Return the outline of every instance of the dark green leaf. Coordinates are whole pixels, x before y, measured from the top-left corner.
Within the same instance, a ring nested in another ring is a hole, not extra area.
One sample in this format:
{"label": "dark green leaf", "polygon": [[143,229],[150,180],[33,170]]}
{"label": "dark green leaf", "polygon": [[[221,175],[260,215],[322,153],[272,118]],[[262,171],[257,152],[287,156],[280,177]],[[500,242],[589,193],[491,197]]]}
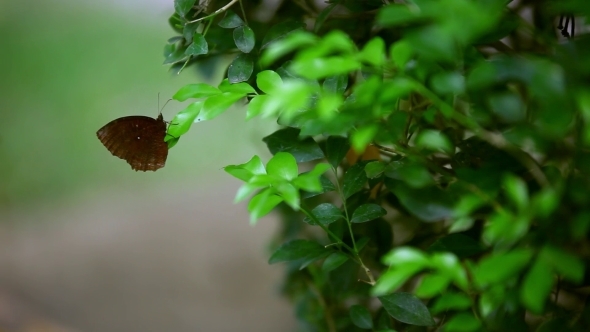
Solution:
{"label": "dark green leaf", "polygon": [[365,222],[376,219],[387,214],[386,210],[379,205],[375,204],[363,204],[356,209],[353,214],[351,221],[353,223],[360,223]]}
{"label": "dark green leaf", "polygon": [[440,221],[449,218],[453,215],[453,207],[455,203],[455,198],[450,193],[438,188],[434,186],[423,188],[413,188],[399,182],[395,182],[387,178],[385,180],[386,186],[394,193],[404,207],[414,215],[424,221],[431,222]]}
{"label": "dark green leaf", "polygon": [[556,247],[545,245],[540,253],[540,257],[552,267],[557,272],[572,282],[579,283],[583,280],[585,267],[583,262],[576,256]]}
{"label": "dark green leaf", "polygon": [[431,309],[431,313],[436,314],[450,310],[463,310],[467,309],[471,307],[471,302],[470,298],[466,295],[462,293],[445,293],[438,298],[435,302]]}
{"label": "dark green leaf", "polygon": [[519,249],[504,253],[498,253],[492,256],[486,258],[480,261],[478,266],[475,270],[474,277],[479,285],[483,286],[503,281],[517,274],[529,263],[532,257],[532,252],[528,249]]}
{"label": "dark green leaf", "polygon": [[314,32],[317,33],[321,28],[323,24],[332,11],[338,4],[338,2],[334,2],[328,6],[323,9],[317,16],[315,22],[314,28]]}
{"label": "dark green leaf", "polygon": [[550,266],[542,258],[537,258],[531,269],[527,272],[520,290],[520,297],[525,307],[536,314],[541,314],[551,291],[553,284],[553,275]]}
{"label": "dark green leaf", "polygon": [[325,226],[326,226],[344,217],[343,216],[342,211],[332,203],[322,203],[314,208],[311,212],[313,216],[314,216],[316,220],[308,219],[310,218],[305,218],[304,222],[305,221],[312,225],[316,224],[316,221]]}
{"label": "dark green leaf", "polygon": [[335,76],[331,76],[326,78],[323,83],[323,89],[326,91],[332,92],[332,93],[341,95],[345,92],[348,85],[348,75],[339,75]]}
{"label": "dark green leaf", "polygon": [[346,172],[343,177],[342,184],[342,193],[344,196],[344,198],[348,198],[362,189],[367,182],[367,178],[364,169],[366,163],[358,162],[349,168]]}
{"label": "dark green leaf", "polygon": [[299,137],[299,130],[294,128],[286,128],[277,131],[270,135],[263,138],[263,140],[267,145],[268,148],[271,153],[275,154],[282,151],[291,153],[298,162],[305,162],[318,159],[323,158],[323,153],[317,144],[312,138],[308,137],[302,140]]}
{"label": "dark green leaf", "polygon": [[378,177],[382,174],[385,169],[385,165],[382,162],[378,161],[373,161],[368,163],[365,167],[365,172],[367,176],[369,179],[373,179]]}
{"label": "dark green leaf", "polygon": [[198,33],[195,33],[193,37],[193,41],[191,45],[186,49],[185,54],[188,55],[196,55],[207,54],[208,52],[208,46],[207,42],[204,37],[204,36]]}
{"label": "dark green leaf", "polygon": [[243,25],[244,23],[242,19],[236,14],[233,11],[229,10],[227,10],[224,17],[218,24],[219,26],[223,28],[236,28]]}
{"label": "dark green leaf", "polygon": [[262,42],[262,48],[266,48],[270,43],[281,39],[285,37],[289,34],[297,30],[301,30],[306,26],[302,23],[297,21],[285,21],[275,25],[269,29]]}
{"label": "dark green leaf", "polygon": [[237,83],[247,81],[253,73],[254,65],[253,57],[245,53],[241,53],[231,63],[228,68],[228,78],[230,83]]}
{"label": "dark green leaf", "polygon": [[191,9],[194,5],[196,1],[197,0],[174,0],[174,7],[177,14],[181,17],[185,17],[185,16]]}
{"label": "dark green leaf", "polygon": [[384,172],[385,176],[394,179],[402,181],[406,183],[412,187],[419,188],[427,186],[433,183],[433,179],[428,170],[424,165],[404,159],[399,161],[394,161],[388,164]]}
{"label": "dark green leaf", "polygon": [[237,47],[241,51],[245,53],[249,53],[254,47],[255,43],[255,38],[254,31],[250,27],[246,26],[240,26],[233,30],[233,35],[234,41]]}
{"label": "dark green leaf", "polygon": [[354,325],[360,328],[365,329],[373,329],[373,324],[371,314],[367,308],[361,305],[353,305],[350,309],[350,317]]}
{"label": "dark green leaf", "polygon": [[179,43],[177,44],[169,44],[165,46],[165,59],[163,63],[164,65],[177,63],[184,60],[188,57],[185,54],[186,47],[183,43]]}
{"label": "dark green leaf", "polygon": [[460,258],[466,258],[475,255],[480,254],[484,249],[482,245],[471,237],[461,234],[455,233],[443,237],[437,240],[429,247],[429,251],[450,252],[454,254]]}
{"label": "dark green leaf", "polygon": [[323,263],[322,270],[326,272],[329,272],[335,269],[347,261],[349,258],[347,255],[341,252],[335,252],[328,256]]}
{"label": "dark green leaf", "polygon": [[455,332],[464,332],[479,331],[481,327],[481,322],[471,313],[465,312],[454,315],[444,326],[444,331]]}
{"label": "dark green leaf", "polygon": [[410,293],[399,292],[392,294],[378,297],[386,311],[395,319],[401,322],[412,325],[425,326],[433,326],[435,323],[430,314],[426,306],[416,297]]}
{"label": "dark green leaf", "polygon": [[298,239],[300,240],[293,240],[282,245],[272,254],[269,260],[269,264],[273,264],[281,262],[287,262],[296,261],[303,268],[313,262],[323,258],[330,254],[331,252],[318,243],[313,241]]}
{"label": "dark green leaf", "polygon": [[326,147],[325,145],[326,153],[326,157],[329,163],[336,169],[346,155],[350,147],[350,143],[346,137],[334,136],[330,136],[326,141]]}

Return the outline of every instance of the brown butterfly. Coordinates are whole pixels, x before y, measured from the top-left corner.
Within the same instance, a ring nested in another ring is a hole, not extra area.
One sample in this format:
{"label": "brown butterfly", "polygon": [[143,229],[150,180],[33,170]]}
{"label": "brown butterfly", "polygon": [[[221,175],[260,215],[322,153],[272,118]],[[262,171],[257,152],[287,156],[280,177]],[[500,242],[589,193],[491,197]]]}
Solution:
{"label": "brown butterfly", "polygon": [[132,169],[136,171],[155,171],[165,166],[168,153],[168,146],[164,139],[167,129],[166,125],[161,112],[156,119],[145,116],[129,116],[116,119],[110,122],[97,131],[97,135],[99,139],[108,150],[115,156],[125,160],[130,164]]}

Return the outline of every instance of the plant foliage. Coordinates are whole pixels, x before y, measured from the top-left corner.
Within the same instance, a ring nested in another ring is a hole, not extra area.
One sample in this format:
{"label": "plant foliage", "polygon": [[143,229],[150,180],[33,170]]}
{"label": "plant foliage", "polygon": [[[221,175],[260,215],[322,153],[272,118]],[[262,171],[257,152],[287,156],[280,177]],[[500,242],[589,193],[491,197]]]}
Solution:
{"label": "plant foliage", "polygon": [[263,139],[273,156],[266,164],[257,156],[243,164],[224,167],[227,172],[243,182],[235,201],[247,200],[252,224],[272,211],[279,211],[284,222],[269,263],[287,263],[283,293],[291,299],[303,329],[311,331],[461,331],[590,330],[589,288],[590,162],[590,40],[584,32],[576,34],[572,28],[590,14],[588,1],[428,0],[382,1],[331,0],[325,3],[302,1],[277,2],[274,8],[257,1],[175,1],[170,23],[176,33],[164,48],[165,63],[178,72],[224,55],[234,56],[219,86],[197,83],[180,88],[173,99],[192,102],[171,121],[167,139],[171,148],[194,122],[214,119],[234,105],[243,106],[243,118],[271,117],[284,127]]}

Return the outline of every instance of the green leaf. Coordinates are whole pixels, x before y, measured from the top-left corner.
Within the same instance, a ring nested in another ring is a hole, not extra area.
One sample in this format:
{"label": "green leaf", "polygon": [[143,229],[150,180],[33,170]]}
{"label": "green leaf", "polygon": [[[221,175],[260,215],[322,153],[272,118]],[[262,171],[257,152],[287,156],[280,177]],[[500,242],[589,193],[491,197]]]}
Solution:
{"label": "green leaf", "polygon": [[434,75],[431,80],[431,84],[434,91],[440,94],[459,94],[465,91],[465,80],[464,76],[457,72],[442,72]]}
{"label": "green leaf", "polygon": [[366,164],[365,168],[365,172],[367,176],[369,179],[373,179],[381,176],[384,170],[385,170],[385,166],[382,162],[378,161],[373,161]]}
{"label": "green leaf", "polygon": [[273,191],[269,189],[265,189],[251,199],[248,205],[248,210],[250,213],[250,224],[253,225],[257,222],[257,220],[266,215],[276,206],[283,201],[283,198],[276,195]]}
{"label": "green leaf", "polygon": [[361,65],[360,62],[351,56],[331,56],[333,57],[322,58],[318,58],[307,60],[297,60],[292,62],[290,69],[292,71],[296,74],[309,79],[318,79],[336,75],[342,75],[360,69]]}
{"label": "green leaf", "polygon": [[349,58],[355,54],[356,54],[356,45],[351,39],[349,35],[340,30],[332,30],[321,39],[318,44],[313,47],[309,47],[299,52],[295,58],[295,62],[303,61],[308,62],[338,53],[345,55],[346,58]]}
{"label": "green leaf", "polygon": [[284,38],[273,43],[266,48],[260,58],[260,62],[261,66],[268,66],[285,55],[301,47],[314,45],[318,40],[317,36],[308,32],[300,30],[298,30],[289,34]]}
{"label": "green leaf", "polygon": [[384,27],[400,26],[399,25],[405,24],[416,21],[422,18],[423,14],[419,8],[410,8],[410,6],[403,4],[392,4],[387,6],[380,10],[377,16],[377,23]]}
{"label": "green leaf", "polygon": [[219,20],[218,26],[229,29],[232,28],[236,28],[242,26],[244,23],[242,19],[236,14],[232,11],[231,10],[227,10],[224,17],[220,22]]}
{"label": "green leaf", "polygon": [[186,59],[187,57],[185,54],[186,46],[182,43],[177,43],[179,44],[166,45],[165,48],[165,55],[164,53],[165,59],[162,65],[172,64],[177,63]]}
{"label": "green leaf", "polygon": [[322,203],[315,207],[311,212],[316,220],[308,219],[310,218],[305,218],[304,222],[305,221],[310,224],[315,225],[317,220],[322,225],[326,226],[338,220],[343,218],[342,211],[332,203]]}
{"label": "green leaf", "polygon": [[428,249],[429,251],[436,252],[450,252],[454,254],[460,258],[465,258],[476,255],[482,253],[484,249],[482,245],[471,237],[463,234],[450,234],[439,239],[434,242]]}
{"label": "green leaf", "polygon": [[235,177],[245,182],[249,182],[252,177],[255,175],[267,174],[265,168],[259,156],[254,156],[247,162],[243,164],[235,165],[229,165],[223,168],[225,171]]}
{"label": "green leaf", "polygon": [[[326,180],[323,180],[321,175],[327,171],[330,167],[329,164],[321,163],[316,165],[312,171],[310,172],[300,174],[297,178],[293,180],[293,184],[299,189],[304,190],[308,192],[323,193],[327,189],[334,188],[334,187],[330,180],[324,177],[322,177]],[[322,182],[323,181],[327,181],[326,185],[331,188],[326,188]],[[307,198],[312,196],[306,196]]]}
{"label": "green leaf", "polygon": [[350,309],[350,317],[354,325],[360,328],[365,329],[373,329],[373,324],[371,314],[367,308],[361,305],[353,305]]}
{"label": "green leaf", "polygon": [[175,138],[178,138],[186,133],[190,128],[192,124],[200,112],[205,101],[198,101],[188,105],[185,109],[176,114],[176,115],[170,122],[167,132],[167,134]]}
{"label": "green leaf", "polygon": [[250,77],[253,71],[254,67],[254,62],[252,56],[246,53],[241,53],[231,63],[228,68],[228,78],[230,83],[237,83],[247,81]]}
{"label": "green leaf", "polygon": [[403,39],[391,45],[390,52],[390,56],[394,64],[400,69],[404,69],[406,65],[412,57],[413,53],[413,50],[410,44]]}
{"label": "green leaf", "polygon": [[474,317],[472,313],[463,312],[455,315],[446,323],[444,327],[444,331],[455,332],[462,332],[479,331],[481,327],[481,322]]}
{"label": "green leaf", "polygon": [[466,295],[462,293],[445,293],[439,297],[431,308],[431,312],[434,314],[438,314],[445,311],[458,310],[463,310],[467,309],[471,307],[471,302],[470,298]]}
{"label": "green leaf", "polygon": [[312,138],[308,137],[304,139],[299,139],[299,129],[291,128],[286,128],[277,131],[270,135],[263,138],[263,141],[266,143],[269,150],[272,154],[275,154],[282,151],[291,153],[295,158],[297,162],[305,162],[323,158],[323,153],[317,144]]}
{"label": "green leaf", "polygon": [[241,99],[244,98],[244,94],[238,93],[225,92],[217,95],[212,96],[205,100],[203,107],[196,121],[203,121],[210,120],[218,116],[224,112],[236,102]]}
{"label": "green leaf", "polygon": [[249,94],[253,94],[255,95],[257,94],[255,89],[249,84],[245,82],[235,83],[230,83],[228,79],[226,78],[218,85],[218,89],[222,92],[227,92],[240,93],[245,95]]}
{"label": "green leaf", "polygon": [[258,72],[256,82],[259,89],[268,94],[271,94],[283,85],[283,81],[281,77],[275,72],[271,70],[264,70],[266,71]]}
{"label": "green leaf", "polygon": [[317,16],[315,20],[314,29],[313,28],[314,33],[318,33],[327,18],[335,7],[339,4],[338,2],[334,2],[329,5],[322,10]]}
{"label": "green leaf", "polygon": [[348,85],[348,75],[338,75],[334,76],[331,76],[326,78],[323,83],[323,89],[328,92],[330,92],[336,94],[342,94],[345,92]]}
{"label": "green leaf", "polygon": [[269,101],[270,97],[267,95],[259,95],[254,97],[250,100],[250,101],[248,105],[246,116],[246,120],[249,120],[260,114],[264,111],[265,104]]}
{"label": "green leaf", "polygon": [[255,36],[254,32],[250,27],[246,26],[240,26],[233,30],[233,35],[234,41],[239,50],[245,53],[249,53],[253,49],[255,45]]}
{"label": "green leaf", "polygon": [[375,125],[367,125],[369,126],[364,126],[360,128],[352,134],[351,138],[351,142],[354,149],[356,153],[362,153],[366,148],[370,144],[377,133],[379,128]]}
{"label": "green leaf", "polygon": [[303,268],[311,263],[324,257],[331,252],[318,243],[313,241],[299,239],[297,240],[293,240],[282,245],[272,254],[269,260],[269,264],[273,264],[281,262],[289,262],[296,261]]}
{"label": "green leaf", "polygon": [[517,249],[510,252],[502,253],[497,253],[482,260],[480,262],[475,270],[474,277],[476,281],[480,286],[484,286],[496,283],[502,282],[518,274],[530,261],[532,257],[532,252],[528,249]]}
{"label": "green leaf", "polygon": [[399,292],[392,294],[378,297],[386,311],[395,319],[406,324],[422,326],[433,326],[435,323],[430,314],[427,308],[420,300],[410,293]]}
{"label": "green leaf", "polygon": [[356,209],[353,214],[351,221],[353,223],[360,223],[365,222],[379,218],[383,216],[388,212],[379,205],[375,204],[363,204]]}
{"label": "green leaf", "polygon": [[424,188],[413,188],[408,186],[403,183],[396,183],[386,178],[385,184],[396,196],[404,207],[412,214],[424,221],[429,222],[434,222],[444,220],[451,217],[453,213],[454,198],[452,194],[437,187],[432,186]]}
{"label": "green leaf", "polygon": [[[334,184],[326,176],[322,175],[319,178],[321,186],[321,191],[318,192],[306,190],[308,184],[305,183],[309,180],[306,179],[307,175],[308,174],[304,173],[292,182],[301,189],[306,191],[302,192],[302,197],[303,199],[307,198],[314,197],[323,193],[330,192],[336,190]],[[328,164],[323,164],[326,165]]]}
{"label": "green leaf", "polygon": [[193,41],[186,50],[184,54],[189,55],[195,56],[196,55],[207,54],[208,52],[208,45],[203,35],[200,34],[195,32],[194,36],[193,37]]}
{"label": "green leaf", "polygon": [[177,91],[172,98],[176,100],[181,102],[186,100],[190,98],[202,98],[220,94],[221,92],[220,90],[214,87],[204,83],[199,83],[197,84],[189,84],[184,86]]}
{"label": "green leaf", "polygon": [[468,278],[464,267],[460,263],[458,259],[455,255],[451,253],[446,252],[444,253],[434,253],[431,258],[431,265],[433,269],[437,270],[439,274],[444,275],[450,278],[456,286],[465,291],[467,291],[469,286]]}
{"label": "green leaf", "polygon": [[383,40],[379,37],[375,37],[370,40],[358,54],[359,60],[374,66],[377,67],[381,67],[385,59],[385,44]]}
{"label": "green leaf", "polygon": [[284,181],[276,181],[271,184],[276,191],[279,195],[293,210],[298,211],[300,207],[300,201],[299,190],[292,184],[288,182]]}
{"label": "green leaf", "polygon": [[350,167],[346,172],[343,177],[342,184],[342,193],[345,199],[360,191],[364,186],[367,181],[367,178],[364,169],[365,163],[359,162]]}
{"label": "green leaf", "polygon": [[393,266],[397,266],[404,265],[409,263],[413,264],[417,264],[423,267],[429,266],[430,263],[429,260],[423,252],[414,248],[410,247],[399,247],[394,249],[387,254],[382,259],[383,263]]}
{"label": "green leaf", "polygon": [[395,291],[405,284],[407,281],[426,267],[418,262],[410,262],[393,269],[391,269],[385,272],[377,281],[374,287],[372,288],[371,293],[374,296],[379,296],[390,292]]}
{"label": "green leaf", "polygon": [[575,283],[579,283],[583,280],[585,268],[584,263],[577,257],[558,248],[546,244],[541,251],[540,258],[549,264],[554,270],[565,278]]}
{"label": "green leaf", "polygon": [[337,268],[347,261],[349,258],[347,255],[341,252],[335,252],[326,258],[323,264],[322,269],[324,272],[329,272]]}
{"label": "green leaf", "polygon": [[389,178],[402,181],[415,188],[421,188],[433,184],[432,176],[426,167],[422,164],[406,160],[401,161],[395,161],[388,164],[385,170],[385,176]]}
{"label": "green leaf", "polygon": [[185,16],[191,9],[194,5],[196,0],[174,0],[174,5],[175,11],[179,16],[184,18]]}
{"label": "green leaf", "polygon": [[503,93],[497,93],[490,96],[488,101],[491,111],[495,114],[501,119],[506,122],[518,122],[524,120],[526,116],[526,107],[520,96],[515,93],[509,92],[505,92]]}
{"label": "green leaf", "polygon": [[528,203],[528,189],[526,183],[520,178],[511,174],[504,175],[503,184],[504,190],[508,197],[516,207],[519,211],[523,211],[527,207]]}
{"label": "green leaf", "polygon": [[454,152],[454,148],[451,142],[445,135],[438,131],[432,130],[427,129],[420,132],[416,139],[416,145],[417,147],[445,153],[450,155]]}
{"label": "green leaf", "polygon": [[346,137],[334,136],[329,136],[326,142],[325,151],[326,149],[326,158],[333,168],[337,168],[346,155],[350,147],[349,141]]}
{"label": "green leaf", "polygon": [[430,298],[440,294],[446,290],[451,281],[447,275],[437,274],[428,274],[422,278],[420,284],[414,293],[419,297],[424,298]]}
{"label": "green leaf", "polygon": [[272,157],[267,164],[266,171],[267,169],[267,174],[289,181],[295,179],[298,175],[298,166],[296,161],[294,157],[289,153],[283,152],[279,152]]}
{"label": "green leaf", "polygon": [[537,314],[542,314],[544,307],[553,286],[553,276],[550,266],[542,259],[538,257],[532,267],[526,275],[520,290],[520,295],[522,302],[526,308]]}
{"label": "green leaf", "polygon": [[296,21],[283,21],[271,27],[263,39],[261,48],[263,49],[267,47],[272,43],[280,40],[286,37],[293,32],[303,30],[305,26],[303,23]]}

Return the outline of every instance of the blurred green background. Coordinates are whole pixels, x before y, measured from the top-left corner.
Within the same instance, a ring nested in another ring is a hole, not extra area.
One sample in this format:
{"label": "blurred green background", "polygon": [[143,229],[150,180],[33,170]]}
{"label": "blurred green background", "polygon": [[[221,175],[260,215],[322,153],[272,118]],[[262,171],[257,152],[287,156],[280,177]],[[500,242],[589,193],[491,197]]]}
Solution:
{"label": "blurred green background", "polygon": [[[2,174],[1,203],[4,207],[17,206],[41,199],[54,199],[72,195],[80,191],[113,185],[148,187],[166,182],[183,182],[190,178],[197,182],[213,184],[225,177],[220,168],[228,163],[242,162],[263,146],[258,141],[265,130],[255,133],[255,128],[265,128],[258,122],[244,123],[241,111],[230,111],[217,121],[197,125],[171,152],[165,169],[147,174],[132,172],[125,162],[111,156],[96,138],[95,132],[103,125],[116,118],[128,115],[158,116],[157,94],[161,93],[161,105],[186,83],[207,80],[216,85],[223,73],[216,69],[214,77],[198,78],[194,69],[177,75],[161,64],[163,60],[162,51],[166,40],[174,34],[167,24],[167,13],[172,12],[173,1],[54,1],[33,1],[3,2],[0,8],[1,27],[3,44],[1,48],[2,98],[1,140]],[[171,119],[184,105],[172,101],[164,110],[165,119]],[[234,140],[236,134],[246,139]]]}
{"label": "blurred green background", "polygon": [[[221,170],[224,165],[246,162],[253,154],[268,155],[260,139],[274,131],[275,124],[258,120],[244,122],[243,110],[233,109],[211,122],[196,124],[169,153],[166,167],[156,172],[134,172],[126,162],[111,155],[96,138],[96,131],[111,120],[128,115],[157,116],[157,95],[163,104],[180,86],[198,81],[218,84],[224,72],[211,67],[212,77],[198,77],[195,69],[189,68],[179,76],[162,66],[164,43],[174,34],[167,24],[167,17],[173,10],[173,0],[82,1],[62,0],[36,1],[0,1],[0,95],[0,330],[21,331],[33,321],[53,322],[69,331],[224,331],[239,327],[241,331],[288,330],[293,323],[289,307],[276,295],[280,267],[268,267],[264,248],[275,227],[273,220],[262,222],[255,228],[250,228],[244,206],[231,204],[238,184]],[[164,119],[170,119],[186,105],[172,101],[163,110]]]}

